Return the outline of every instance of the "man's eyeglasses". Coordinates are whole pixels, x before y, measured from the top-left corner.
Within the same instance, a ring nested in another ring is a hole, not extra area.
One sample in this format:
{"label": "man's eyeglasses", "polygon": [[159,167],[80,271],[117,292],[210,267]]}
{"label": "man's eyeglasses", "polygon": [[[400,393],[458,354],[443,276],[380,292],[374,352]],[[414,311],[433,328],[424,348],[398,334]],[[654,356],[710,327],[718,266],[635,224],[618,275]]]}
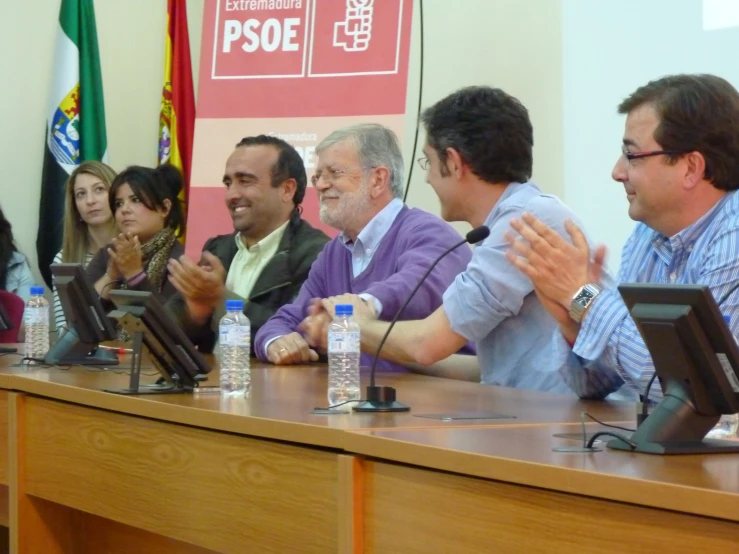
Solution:
{"label": "man's eyeglasses", "polygon": [[329,168],[315,173],[311,178],[311,184],[315,187],[320,179],[323,178],[324,182],[330,185],[334,184],[337,180],[344,176],[347,172],[345,170]]}
{"label": "man's eyeglasses", "polygon": [[644,151],[636,152],[629,152],[624,144],[622,147],[622,153],[625,158],[630,162],[634,160],[639,159],[655,156],[662,155],[678,155],[686,153],[681,151],[667,150]]}
{"label": "man's eyeglasses", "polygon": [[425,156],[417,159],[417,162],[422,170],[426,171],[428,169],[429,165],[429,158]]}

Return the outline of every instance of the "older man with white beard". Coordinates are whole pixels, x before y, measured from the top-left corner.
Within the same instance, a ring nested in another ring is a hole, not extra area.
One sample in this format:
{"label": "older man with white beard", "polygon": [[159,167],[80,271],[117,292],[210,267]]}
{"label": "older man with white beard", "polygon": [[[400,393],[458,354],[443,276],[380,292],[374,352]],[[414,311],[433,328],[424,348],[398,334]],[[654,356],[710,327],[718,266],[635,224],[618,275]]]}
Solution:
{"label": "older man with white beard", "polygon": [[[260,359],[277,364],[298,364],[318,361],[322,349],[321,345],[309,345],[301,331],[308,325],[322,325],[321,321],[310,321],[320,316],[315,307],[320,300],[341,295],[362,309],[368,309],[381,320],[390,321],[435,258],[461,238],[446,222],[431,214],[403,204],[404,164],[397,137],[391,130],[376,124],[361,124],[335,131],[319,144],[316,150],[318,157],[317,171],[311,182],[319,192],[321,220],[342,232],[327,244],[312,266],[309,274],[294,302],[284,306],[260,329],[255,338],[255,353]],[[470,248],[461,247],[446,256],[431,273],[402,314],[401,319],[425,318],[441,305],[443,293],[471,259]],[[402,366],[382,361],[377,369],[388,371],[404,371]],[[468,344],[459,353],[475,353]],[[364,353],[361,365],[367,365],[370,360]]]}

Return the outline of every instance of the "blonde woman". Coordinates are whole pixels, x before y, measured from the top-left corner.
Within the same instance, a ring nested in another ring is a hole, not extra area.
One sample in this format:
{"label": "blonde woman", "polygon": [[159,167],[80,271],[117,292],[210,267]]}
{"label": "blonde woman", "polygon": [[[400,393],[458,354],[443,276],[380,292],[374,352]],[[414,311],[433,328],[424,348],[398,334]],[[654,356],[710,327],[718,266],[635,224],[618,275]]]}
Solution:
{"label": "blonde woman", "polygon": [[[102,162],[88,161],[83,163],[72,172],[66,184],[63,241],[62,251],[55,256],[53,263],[80,263],[87,266],[97,252],[104,246],[111,242],[116,233],[116,225],[110,208],[109,191],[116,174],[112,168]],[[54,316],[57,333],[67,326],[57,291],[54,286],[53,293]]]}

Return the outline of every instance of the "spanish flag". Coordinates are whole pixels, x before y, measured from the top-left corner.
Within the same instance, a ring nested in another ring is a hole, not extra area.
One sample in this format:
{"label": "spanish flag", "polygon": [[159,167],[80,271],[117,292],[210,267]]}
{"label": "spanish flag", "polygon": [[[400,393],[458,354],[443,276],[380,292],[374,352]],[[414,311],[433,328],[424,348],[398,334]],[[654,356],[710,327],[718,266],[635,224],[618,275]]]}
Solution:
{"label": "spanish flag", "polygon": [[165,63],[159,127],[159,139],[158,160],[160,165],[168,163],[179,168],[183,173],[185,185],[179,196],[187,213],[188,202],[195,114],[194,93],[186,8],[186,0],[168,0],[167,29],[165,49]]}
{"label": "spanish flag", "polygon": [[46,283],[51,286],[51,276],[49,267],[62,244],[65,185],[69,175],[81,162],[92,160],[107,162],[107,144],[102,81],[93,0],[62,0],[59,14],[50,99],[47,114],[37,240],[36,244],[39,269]]}

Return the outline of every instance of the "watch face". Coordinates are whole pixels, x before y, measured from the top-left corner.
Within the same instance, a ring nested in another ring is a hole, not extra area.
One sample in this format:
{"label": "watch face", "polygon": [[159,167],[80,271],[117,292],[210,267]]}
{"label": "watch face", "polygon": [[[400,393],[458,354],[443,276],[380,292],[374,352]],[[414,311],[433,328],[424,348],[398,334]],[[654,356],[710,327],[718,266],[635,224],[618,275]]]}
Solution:
{"label": "watch face", "polygon": [[583,290],[578,296],[576,300],[578,303],[583,304],[592,299],[594,295],[591,291],[587,290]]}

